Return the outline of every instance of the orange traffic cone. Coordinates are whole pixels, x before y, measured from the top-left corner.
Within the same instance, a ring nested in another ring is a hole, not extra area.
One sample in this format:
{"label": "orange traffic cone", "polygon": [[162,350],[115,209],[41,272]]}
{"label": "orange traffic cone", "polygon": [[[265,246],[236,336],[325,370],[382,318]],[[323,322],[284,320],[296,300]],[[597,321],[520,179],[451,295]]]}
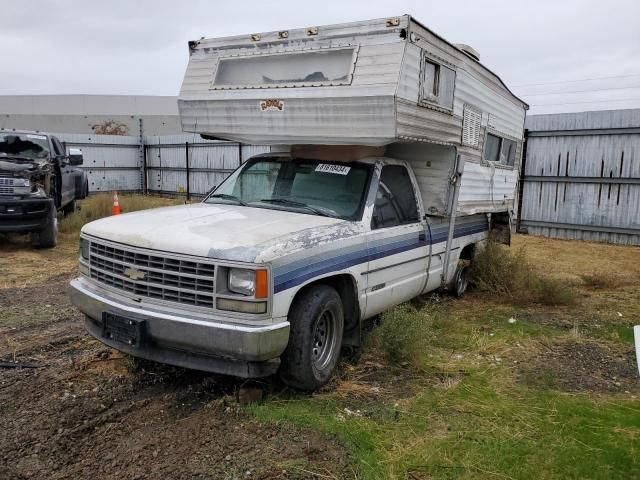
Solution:
{"label": "orange traffic cone", "polygon": [[113,191],[113,198],[112,215],[119,215],[121,212],[117,191]]}

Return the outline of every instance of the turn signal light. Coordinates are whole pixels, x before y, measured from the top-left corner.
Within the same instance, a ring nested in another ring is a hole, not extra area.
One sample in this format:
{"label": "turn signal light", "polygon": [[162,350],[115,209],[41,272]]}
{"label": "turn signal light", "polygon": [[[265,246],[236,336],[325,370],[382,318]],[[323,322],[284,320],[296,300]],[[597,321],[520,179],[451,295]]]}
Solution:
{"label": "turn signal light", "polygon": [[256,275],[255,280],[256,281],[255,286],[255,298],[264,299],[268,298],[269,291],[268,286],[268,274],[267,270],[256,270],[255,275]]}

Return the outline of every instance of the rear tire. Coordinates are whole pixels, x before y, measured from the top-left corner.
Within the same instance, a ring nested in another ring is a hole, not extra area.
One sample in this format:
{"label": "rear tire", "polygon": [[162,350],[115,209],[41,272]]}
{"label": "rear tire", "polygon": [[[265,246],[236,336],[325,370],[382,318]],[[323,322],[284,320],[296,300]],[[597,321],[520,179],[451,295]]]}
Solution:
{"label": "rear tire", "polygon": [[344,326],[344,318],[343,307],[339,294],[332,287],[325,285],[316,285],[301,293],[292,306],[290,311],[289,320],[291,325],[289,343],[281,358],[280,376],[284,383],[296,389],[311,391],[320,387],[329,381],[338,362],[340,355]]}
{"label": "rear tire", "polygon": [[43,229],[37,232],[32,233],[31,237],[33,246],[37,248],[54,248],[57,244],[58,227],[57,224],[57,211],[54,205],[52,205],[48,214],[48,219],[47,226]]}
{"label": "rear tire", "polygon": [[452,292],[457,298],[461,297],[465,294],[467,290],[469,285],[470,271],[470,265],[459,265],[455,273],[454,278],[452,282]]}

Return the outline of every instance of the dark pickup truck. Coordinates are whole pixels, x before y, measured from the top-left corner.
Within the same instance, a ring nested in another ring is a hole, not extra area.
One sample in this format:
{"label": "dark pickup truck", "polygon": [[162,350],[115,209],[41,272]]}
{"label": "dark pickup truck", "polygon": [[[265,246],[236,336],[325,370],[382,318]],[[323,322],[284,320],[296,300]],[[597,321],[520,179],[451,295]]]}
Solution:
{"label": "dark pickup truck", "polygon": [[76,167],[83,163],[82,152],[78,149],[70,149],[68,154],[58,138],[49,134],[35,131],[24,131],[0,129],[0,233],[15,232],[30,233],[34,246],[44,248],[54,247],[57,242],[57,215],[59,210],[68,215],[76,209],[76,200],[84,198],[88,195],[88,182],[86,173]]}

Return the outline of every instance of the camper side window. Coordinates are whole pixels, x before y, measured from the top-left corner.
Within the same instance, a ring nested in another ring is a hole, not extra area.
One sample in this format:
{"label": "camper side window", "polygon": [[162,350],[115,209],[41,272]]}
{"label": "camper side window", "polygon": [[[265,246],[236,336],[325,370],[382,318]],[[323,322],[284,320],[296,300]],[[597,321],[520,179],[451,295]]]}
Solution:
{"label": "camper side window", "polygon": [[419,216],[414,188],[406,168],[400,165],[386,165],[382,170],[374,207],[371,228],[378,229],[419,222]]}
{"label": "camper side window", "polygon": [[455,70],[452,69],[424,57],[422,67],[419,104],[424,105],[432,105],[452,110],[453,106],[455,81]]}
{"label": "camper side window", "polygon": [[484,146],[483,159],[486,161],[508,166],[515,166],[515,161],[516,149],[517,145],[515,141],[508,139],[489,133],[488,132]]}

